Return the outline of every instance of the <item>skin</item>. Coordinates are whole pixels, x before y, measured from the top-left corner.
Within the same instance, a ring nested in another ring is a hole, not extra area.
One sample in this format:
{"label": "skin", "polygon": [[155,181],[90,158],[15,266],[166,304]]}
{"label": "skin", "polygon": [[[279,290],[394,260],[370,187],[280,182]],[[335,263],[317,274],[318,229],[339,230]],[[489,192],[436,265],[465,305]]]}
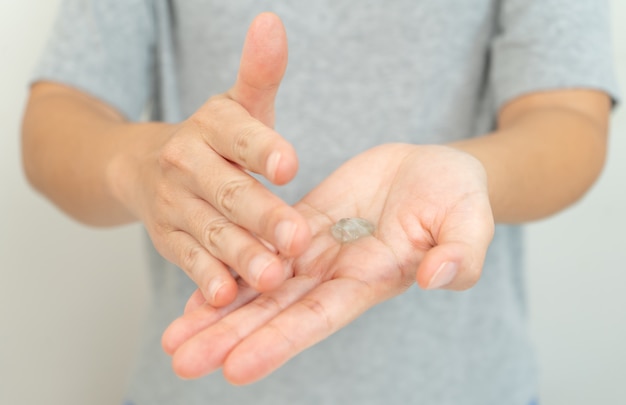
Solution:
{"label": "skin", "polygon": [[[73,217],[93,225],[113,225],[134,220],[142,220],[159,252],[185,270],[200,288],[188,301],[184,315],[172,323],[163,336],[163,349],[173,356],[173,370],[184,378],[196,378],[222,367],[226,378],[234,384],[247,384],[266,376],[289,359],[343,327],[372,306],[401,293],[416,282],[423,288],[468,289],[478,281],[496,222],[517,223],[541,218],[568,207],[585,193],[600,173],[605,160],[610,99],[599,91],[576,89],[552,91],[523,95],[501,108],[495,132],[449,145],[386,144],[373,148],[349,160],[291,208],[254,181],[246,171],[259,173],[278,185],[291,181],[298,167],[294,149],[273,130],[273,101],[288,59],[285,31],[278,17],[265,13],[253,21],[244,46],[238,81],[228,93],[213,97],[189,119],[177,125],[158,123],[131,124],[108,106],[77,91],[51,82],[34,85],[23,123],[24,169],[32,184]],[[377,225],[374,235],[343,245],[332,238],[329,228],[343,217],[362,217]]]}
{"label": "skin", "polygon": [[23,123],[23,161],[26,174],[32,184],[68,214],[89,225],[110,226],[139,220],[144,223],[156,248],[164,257],[182,268],[199,287],[208,301],[215,305],[226,305],[236,297],[237,285],[229,271],[229,267],[260,291],[272,290],[288,276],[278,254],[289,257],[300,254],[308,245],[311,237],[309,226],[299,213],[263,187],[248,172],[259,173],[275,184],[284,184],[296,175],[298,164],[294,148],[272,129],[274,122],[274,98],[287,65],[287,53],[284,28],[271,17],[257,20],[246,41],[236,84],[226,93],[212,97],[193,115],[179,124],[153,123],[130,124],[118,111],[78,91],[58,84],[42,82],[33,86]]}

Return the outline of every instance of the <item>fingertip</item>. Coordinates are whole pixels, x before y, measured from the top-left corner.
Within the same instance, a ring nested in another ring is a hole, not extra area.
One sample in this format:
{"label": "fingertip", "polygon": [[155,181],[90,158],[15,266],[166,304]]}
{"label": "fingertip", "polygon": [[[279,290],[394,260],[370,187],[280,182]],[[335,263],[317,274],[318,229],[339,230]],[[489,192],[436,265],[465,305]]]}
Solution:
{"label": "fingertip", "polygon": [[444,288],[451,284],[458,273],[458,264],[451,262],[443,262],[438,268],[429,279],[427,284],[424,288],[431,290]]}
{"label": "fingertip", "polygon": [[234,386],[243,386],[254,382],[247,378],[243,378],[228,366],[229,363],[226,363],[223,368],[222,372],[225,380],[230,384]]}
{"label": "fingertip", "polygon": [[213,295],[211,300],[209,301],[212,306],[217,307],[222,307],[227,305],[231,303],[235,300],[237,293],[238,288],[236,283],[233,278],[225,281],[221,283]]}
{"label": "fingertip", "polygon": [[265,292],[270,291],[276,288],[284,282],[286,278],[282,266],[278,260],[275,260],[267,266],[258,276],[256,280],[255,279],[256,285],[255,286],[257,291],[261,292]]}
{"label": "fingertip", "polygon": [[[276,14],[269,12],[263,12],[256,16],[249,27],[242,53],[242,62],[250,61],[255,63],[248,67],[254,67],[256,71],[252,72],[250,82],[254,84],[262,84],[280,82],[286,68],[288,52],[287,43],[287,36],[285,28],[280,18]],[[242,64],[240,71],[245,71],[246,65]]]}
{"label": "fingertip", "polygon": [[280,151],[272,151],[267,159],[266,168],[267,178],[274,182],[276,181],[278,168],[281,160],[281,155]]}
{"label": "fingertip", "polygon": [[302,253],[308,246],[311,240],[311,231],[305,220],[283,220],[275,227],[275,238],[277,242],[278,248],[281,253],[288,257],[293,257]]}
{"label": "fingertip", "polygon": [[279,17],[272,13],[262,13],[253,20],[247,33],[242,52],[238,77],[236,82],[230,93],[236,101],[243,105],[252,115],[269,125],[273,127],[273,108],[270,109],[271,113],[267,114],[268,106],[273,105],[274,98],[287,66],[288,52],[286,31]]}
{"label": "fingertip", "polygon": [[189,345],[182,344],[179,348],[178,347],[172,357],[172,368],[175,374],[180,378],[188,380],[198,378],[205,374],[209,373],[212,370],[206,371],[205,369],[207,365],[203,361],[198,359],[198,354],[191,350],[189,350]]}
{"label": "fingertip", "polygon": [[307,249],[311,242],[312,236],[310,228],[307,222],[303,221],[298,227],[293,239],[291,248],[292,250],[291,258],[302,253]]}
{"label": "fingertip", "polygon": [[473,258],[472,253],[468,247],[460,243],[447,243],[431,249],[424,258],[416,273],[416,280],[418,285],[425,290],[436,290],[440,289],[460,291],[468,289],[475,285],[480,276],[482,265],[477,263]]}
{"label": "fingertip", "polygon": [[273,183],[277,185],[283,185],[293,180],[298,170],[298,163],[297,156],[294,150],[291,148],[284,150],[275,150],[271,152],[267,159],[266,168],[267,178]]}
{"label": "fingertip", "polygon": [[184,356],[181,356],[177,351],[172,358],[172,369],[177,376],[182,379],[187,380],[197,378],[197,373],[192,372],[189,366],[189,362],[185,360]]}
{"label": "fingertip", "polygon": [[273,20],[272,23],[281,23],[280,17],[277,14],[270,11],[264,11],[260,13],[255,17],[255,21],[260,21],[266,19]]}
{"label": "fingertip", "polygon": [[226,381],[230,384],[236,386],[240,386],[245,385],[245,381],[243,381],[237,372],[236,367],[234,370],[231,364],[232,362],[227,358],[222,368],[222,373]]}
{"label": "fingertip", "polygon": [[253,257],[248,264],[247,276],[248,282],[256,291],[266,291],[273,288],[282,282],[284,278],[281,272],[276,272],[279,268],[279,262],[275,255],[264,252]]}
{"label": "fingertip", "polygon": [[203,343],[196,341],[188,341],[177,348],[172,357],[172,368],[175,374],[182,379],[194,379],[199,378],[215,371],[223,364],[225,356],[223,348],[218,344],[210,350]]}
{"label": "fingertip", "polygon": [[259,330],[237,345],[228,355],[224,360],[222,367],[222,371],[226,380],[233,385],[245,385],[254,383],[266,377],[284,365],[293,355],[289,353],[293,350],[293,343],[275,328],[264,328]]}
{"label": "fingertip", "polygon": [[180,346],[184,340],[181,337],[179,331],[180,318],[171,323],[166,329],[163,333],[161,339],[161,344],[162,348],[167,355],[173,356],[176,351]]}
{"label": "fingertip", "polygon": [[[222,368],[222,372],[226,381],[235,386],[241,386],[253,383],[261,379],[264,375],[258,375],[258,370],[250,364],[250,359],[241,356],[237,354],[233,355],[231,354],[226,359]],[[237,353],[237,348],[233,351]]]}

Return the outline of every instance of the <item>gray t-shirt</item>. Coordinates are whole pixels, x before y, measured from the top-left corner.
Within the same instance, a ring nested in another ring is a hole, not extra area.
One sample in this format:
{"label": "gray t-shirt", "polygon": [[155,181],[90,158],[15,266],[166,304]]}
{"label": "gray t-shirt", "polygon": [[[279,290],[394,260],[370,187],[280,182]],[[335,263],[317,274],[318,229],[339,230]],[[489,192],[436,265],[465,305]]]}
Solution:
{"label": "gray t-shirt", "polygon": [[[377,144],[392,142],[441,143],[482,134],[492,129],[498,110],[507,102],[528,92],[575,87],[599,89],[615,96],[610,53],[607,3],[599,0],[425,0],[370,1],[324,0],[306,2],[258,0],[69,0],[64,3],[35,79],[49,79],[75,86],[106,101],[135,121],[150,102],[155,119],[174,121],[184,119],[212,95],[229,89],[236,76],[241,47],[249,22],[261,11],[275,11],[284,21],[290,41],[290,62],[277,102],[277,130],[295,146],[300,159],[300,171],[294,183],[274,190],[289,202],[295,202],[347,159]],[[248,387],[233,387],[224,382],[220,372],[195,381],[180,381],[171,371],[169,358],[160,349],[160,335],[168,323],[179,315],[194,286],[181,271],[164,261],[151,249],[151,277],[154,294],[136,369],[129,386],[128,399],[131,404],[348,404],[527,405],[538,394],[537,372],[527,328],[523,288],[522,237],[519,227],[498,225],[479,284],[466,292],[426,291],[415,288],[374,308],[326,340],[302,353],[269,377]]]}

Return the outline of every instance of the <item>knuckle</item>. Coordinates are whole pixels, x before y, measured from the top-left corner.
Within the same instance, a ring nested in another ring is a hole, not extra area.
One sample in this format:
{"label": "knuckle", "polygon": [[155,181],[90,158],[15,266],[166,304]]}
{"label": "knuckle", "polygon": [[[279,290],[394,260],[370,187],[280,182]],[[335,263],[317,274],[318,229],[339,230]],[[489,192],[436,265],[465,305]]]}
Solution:
{"label": "knuckle", "polygon": [[193,276],[195,272],[196,267],[204,251],[202,247],[194,244],[194,245],[185,246],[182,250],[180,259],[182,268],[191,276]]}
{"label": "knuckle", "polygon": [[249,158],[248,159],[249,152],[252,148],[250,146],[255,136],[258,132],[258,126],[251,123],[244,125],[242,125],[234,135],[232,145],[232,151],[233,155],[237,161],[247,165]]}
{"label": "knuckle", "polygon": [[334,330],[333,325],[328,314],[325,307],[318,300],[310,298],[304,298],[299,301],[301,306],[311,313],[318,319],[322,320],[322,321],[325,326],[326,330]]}
{"label": "knuckle", "polygon": [[196,121],[202,125],[206,121],[204,117],[221,116],[227,109],[232,108],[233,102],[232,100],[220,94],[211,96],[203,106],[199,109],[200,114],[193,114],[190,118]]}
{"label": "knuckle", "polygon": [[223,183],[217,187],[215,201],[219,210],[231,217],[232,217],[236,210],[238,203],[243,200],[253,186],[253,181],[251,178],[241,177],[243,178],[232,179]]}
{"label": "knuckle", "polygon": [[277,338],[281,340],[294,351],[298,351],[301,350],[295,340],[285,331],[277,325],[273,323],[269,323],[267,326],[274,334]]}
{"label": "knuckle", "polygon": [[167,237],[167,231],[162,225],[156,224],[152,226],[145,226],[152,242],[154,249],[160,254],[167,259],[172,258],[173,259]]}
{"label": "knuckle", "polygon": [[225,243],[225,232],[231,223],[225,217],[220,217],[209,221],[205,225],[202,233],[202,239],[205,246],[211,254],[215,255],[215,252],[220,248],[218,247]]}
{"label": "knuckle", "polygon": [[278,300],[270,295],[261,295],[255,299],[251,304],[258,308],[264,312],[268,312],[272,313],[280,311],[283,309]]}
{"label": "knuckle", "polygon": [[201,114],[197,113],[192,115],[187,119],[186,124],[190,127],[191,131],[198,132],[205,132],[210,129],[209,123],[212,122],[204,116],[207,114]]}
{"label": "knuckle", "polygon": [[206,134],[206,135],[220,133],[221,124],[219,123],[223,122],[223,117],[228,116],[228,111],[232,106],[232,101],[229,100],[221,95],[210,97],[208,101],[195,113],[188,118],[186,122],[194,131]]}
{"label": "knuckle", "polygon": [[167,182],[159,182],[155,187],[154,201],[157,208],[161,207],[171,207],[175,205],[175,199],[174,192]]}
{"label": "knuckle", "polygon": [[187,164],[188,160],[186,156],[186,152],[182,142],[175,140],[170,140],[162,148],[158,156],[158,162],[160,167],[164,170],[168,170],[173,168],[188,169]]}

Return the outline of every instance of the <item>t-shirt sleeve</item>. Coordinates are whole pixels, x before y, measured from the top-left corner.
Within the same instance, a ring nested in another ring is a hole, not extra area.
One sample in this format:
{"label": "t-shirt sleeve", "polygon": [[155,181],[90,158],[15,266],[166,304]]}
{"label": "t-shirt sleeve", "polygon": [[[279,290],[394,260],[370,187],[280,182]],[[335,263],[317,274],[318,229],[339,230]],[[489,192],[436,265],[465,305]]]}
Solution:
{"label": "t-shirt sleeve", "polygon": [[140,117],[151,93],[154,80],[154,21],[152,7],[147,0],[64,0],[61,5],[56,21],[33,77],[33,81],[45,80],[57,82],[71,86],[95,96],[118,110],[129,119],[136,120]]}
{"label": "t-shirt sleeve", "polygon": [[527,93],[546,90],[577,88],[593,89],[605,92],[617,103],[619,96],[613,66],[609,6],[607,0],[502,0],[499,8],[498,32],[492,44],[490,79],[494,91],[495,101],[498,108],[515,98]]}

